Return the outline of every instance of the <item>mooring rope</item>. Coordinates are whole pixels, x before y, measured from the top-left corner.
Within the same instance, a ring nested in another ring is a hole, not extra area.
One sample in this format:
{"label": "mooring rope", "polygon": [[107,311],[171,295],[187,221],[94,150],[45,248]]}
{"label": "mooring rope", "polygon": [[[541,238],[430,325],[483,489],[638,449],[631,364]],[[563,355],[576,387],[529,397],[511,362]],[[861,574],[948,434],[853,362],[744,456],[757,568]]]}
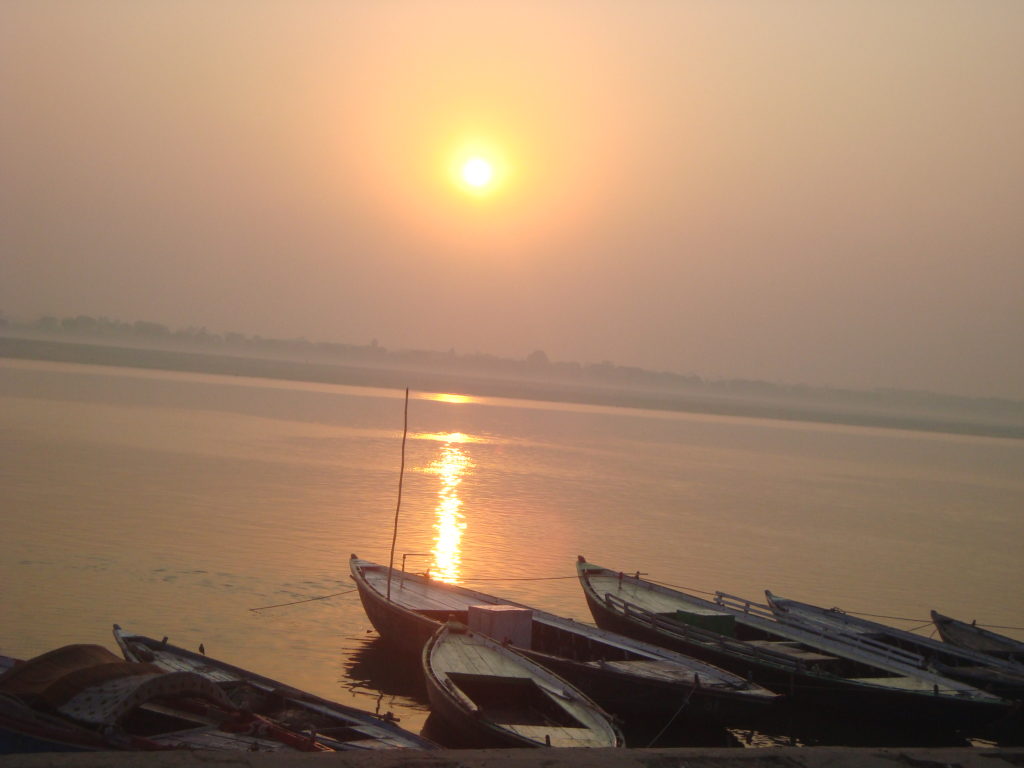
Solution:
{"label": "mooring rope", "polygon": [[[697,589],[695,588],[677,585],[652,579],[646,579],[649,581],[658,585],[670,587],[676,589],[699,594],[709,595],[713,596],[718,593],[715,592]],[[624,575],[630,575],[628,572]]]}
{"label": "mooring rope", "polygon": [[289,602],[247,609],[252,612],[257,612],[268,609],[288,606],[311,602],[348,594],[357,591],[353,588],[348,590],[336,593]]}
{"label": "mooring rope", "polygon": [[[906,631],[915,632],[934,625],[931,621],[920,618],[913,618],[863,612],[847,611],[841,611],[850,615],[886,619],[895,621],[916,622],[920,626],[915,626]],[[576,575],[570,576],[526,577],[492,577],[468,579],[466,583],[514,581],[550,581],[576,579]],[[268,609],[294,605],[321,600],[353,593],[357,589],[351,589],[341,592],[301,600],[247,609],[253,612],[257,612]],[[694,593],[714,596],[718,593],[651,579],[646,579],[652,583]],[[1024,627],[1019,626],[995,625],[976,623],[979,628],[1024,631]]]}
{"label": "mooring rope", "polygon": [[647,747],[650,748],[655,744],[678,717],[681,712],[686,708],[697,686],[699,686],[699,679],[695,674],[695,685],[689,689],[685,698],[680,706],[677,710],[653,739],[648,743]]}
{"label": "mooring rope", "polygon": [[486,582],[497,581],[546,581],[555,580],[576,579],[576,576],[553,576],[551,577],[505,577],[479,578],[469,579],[466,583]]}
{"label": "mooring rope", "polygon": [[[247,609],[252,612],[257,612],[268,609],[283,607],[327,599],[348,594],[358,591],[354,588],[345,591],[299,600]],[[473,579],[467,583],[472,583],[480,581],[543,581],[569,579],[575,579],[577,576],[557,576],[553,577],[509,577]]]}
{"label": "mooring rope", "polygon": [[[910,622],[917,622],[919,626],[915,626],[906,631],[912,632],[920,630],[934,625],[930,619],[926,620],[920,617],[914,618],[875,614],[863,612],[845,611],[841,612],[854,616],[860,616]],[[992,625],[978,623],[974,625],[981,628],[1020,630],[1024,630],[1024,627]]]}

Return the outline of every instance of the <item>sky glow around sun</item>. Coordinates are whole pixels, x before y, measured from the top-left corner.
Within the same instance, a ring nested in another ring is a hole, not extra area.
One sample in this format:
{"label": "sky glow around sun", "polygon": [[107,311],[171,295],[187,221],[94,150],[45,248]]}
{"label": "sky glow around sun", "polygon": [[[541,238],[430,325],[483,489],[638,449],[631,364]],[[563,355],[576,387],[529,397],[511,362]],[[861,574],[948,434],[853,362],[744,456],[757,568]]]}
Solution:
{"label": "sky glow around sun", "polygon": [[1013,74],[1024,71],[1024,2],[936,2],[771,4],[673,3],[558,3],[373,2],[249,4],[236,0],[214,3],[116,3],[82,0],[52,13],[51,3],[0,3],[0,110],[4,122],[0,153],[6,195],[1,204],[0,325],[58,316],[113,317],[282,338],[361,344],[376,337],[387,349],[442,350],[520,359],[540,349],[553,361],[620,365],[699,376],[855,388],[903,388],[1024,400],[1024,356],[1005,353],[1024,328],[1024,230],[1019,212],[1024,206],[1024,94]]}

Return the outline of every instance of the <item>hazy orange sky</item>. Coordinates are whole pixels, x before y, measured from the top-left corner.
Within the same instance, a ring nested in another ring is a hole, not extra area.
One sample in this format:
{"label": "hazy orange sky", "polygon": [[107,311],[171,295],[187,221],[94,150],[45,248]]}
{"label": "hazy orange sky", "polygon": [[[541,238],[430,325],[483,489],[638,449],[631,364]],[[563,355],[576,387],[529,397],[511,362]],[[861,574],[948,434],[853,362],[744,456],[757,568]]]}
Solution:
{"label": "hazy orange sky", "polygon": [[[574,2],[176,1],[7,0],[0,5],[0,312],[19,319],[80,314],[289,337],[521,357],[542,348],[552,359],[615,363],[703,375],[859,387],[896,387],[1024,399],[1024,1],[935,0]],[[471,151],[485,155],[497,170],[497,184],[485,194],[468,194],[453,178],[453,163]]]}

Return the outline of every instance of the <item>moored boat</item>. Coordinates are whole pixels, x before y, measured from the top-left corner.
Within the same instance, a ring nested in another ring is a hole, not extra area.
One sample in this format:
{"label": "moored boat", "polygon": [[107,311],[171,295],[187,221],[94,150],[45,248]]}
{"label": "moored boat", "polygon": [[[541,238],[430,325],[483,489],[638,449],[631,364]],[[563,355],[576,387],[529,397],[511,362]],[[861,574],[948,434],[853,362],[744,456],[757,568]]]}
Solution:
{"label": "moored boat", "polygon": [[1024,663],[1024,642],[993,631],[973,622],[969,623],[949,617],[932,610],[931,618],[940,636],[945,643],[958,647],[977,651],[1001,659]]}
{"label": "moored boat", "polygon": [[167,672],[152,664],[126,662],[101,646],[82,644],[61,647],[28,660],[14,663],[0,677],[0,751],[11,753],[32,752],[191,749],[241,751],[334,751],[314,738],[264,716],[236,707],[219,687],[200,675],[187,671]]}
{"label": "moored boat", "polygon": [[907,662],[923,669],[932,669],[949,678],[960,680],[1008,698],[1017,699],[1024,697],[1024,664],[1007,659],[997,659],[975,650],[956,647],[946,643],[844,612],[838,608],[825,608],[778,596],[766,590],[768,604],[775,616],[781,621],[823,632],[838,640],[856,645],[866,642],[875,643],[905,654]]}
{"label": "moored boat", "polygon": [[194,673],[212,682],[235,704],[307,732],[315,732],[318,741],[337,751],[395,749],[436,749],[437,745],[427,739],[399,727],[392,717],[381,716],[317,696],[219,660],[175,646],[160,640],[127,632],[115,623],[113,630],[115,639],[127,660],[152,664],[165,671]]}
{"label": "moored boat", "polygon": [[389,568],[351,556],[350,567],[366,613],[382,638],[415,655],[445,620],[452,618],[509,643],[529,658],[570,681],[606,709],[627,721],[642,717],[666,717],[685,704],[686,718],[702,714],[726,723],[755,717],[780,696],[740,676],[680,653],[467,588],[441,582],[422,575],[392,570],[390,590],[388,584]]}
{"label": "moored boat", "polygon": [[768,607],[718,592],[712,602],[632,575],[590,564],[581,556],[577,563],[578,576],[591,611],[598,625],[698,656],[788,694],[795,705],[832,710],[861,718],[939,728],[978,727],[1004,719],[1011,710],[1011,702],[969,685],[910,665],[897,653],[881,648],[854,647],[821,633],[777,622]]}
{"label": "moored boat", "polygon": [[431,710],[464,734],[469,742],[480,746],[545,747],[618,747],[623,745],[622,736],[609,715],[568,682],[509,647],[454,621],[441,625],[423,648],[422,661]]}

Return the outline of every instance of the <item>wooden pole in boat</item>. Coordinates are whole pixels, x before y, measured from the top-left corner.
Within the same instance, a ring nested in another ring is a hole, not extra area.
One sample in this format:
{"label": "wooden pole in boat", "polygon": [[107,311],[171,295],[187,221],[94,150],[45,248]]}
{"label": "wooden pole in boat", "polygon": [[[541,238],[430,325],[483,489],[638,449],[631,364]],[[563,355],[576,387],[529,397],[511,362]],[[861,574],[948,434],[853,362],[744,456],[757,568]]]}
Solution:
{"label": "wooden pole in boat", "polygon": [[387,583],[387,600],[390,601],[391,585],[394,556],[396,546],[399,516],[402,493],[402,487],[404,474],[405,454],[408,424],[409,387],[405,391],[404,421],[402,445],[401,450],[401,463],[398,490],[398,496],[393,528],[393,535],[389,563],[389,567]]}

